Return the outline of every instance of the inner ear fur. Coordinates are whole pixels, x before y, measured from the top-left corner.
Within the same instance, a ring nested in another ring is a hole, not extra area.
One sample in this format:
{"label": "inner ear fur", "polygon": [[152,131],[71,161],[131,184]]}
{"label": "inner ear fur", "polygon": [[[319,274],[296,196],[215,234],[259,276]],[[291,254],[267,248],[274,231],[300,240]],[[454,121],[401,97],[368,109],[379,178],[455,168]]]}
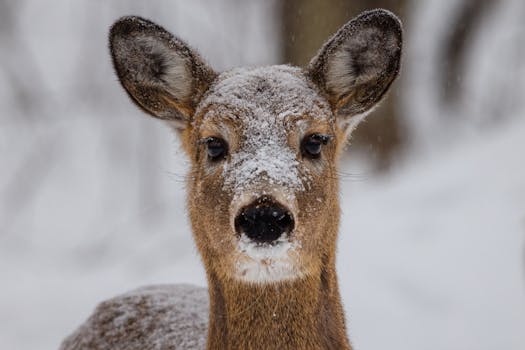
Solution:
{"label": "inner ear fur", "polygon": [[397,17],[389,11],[378,9],[363,13],[346,24],[332,37],[323,46],[307,67],[307,74],[327,95],[329,101],[339,117],[350,122],[353,116],[363,116],[377,104],[385,94],[399,73],[402,47],[402,28],[401,23]]}
{"label": "inner ear fur", "polygon": [[109,45],[114,67],[121,84],[134,102],[142,109],[153,116],[161,119],[173,121],[178,127],[183,128],[190,120],[200,99],[216,76],[215,72],[202,60],[198,53],[193,50],[184,42],[153,22],[139,17],[130,16],[121,18],[111,27],[109,37]]}

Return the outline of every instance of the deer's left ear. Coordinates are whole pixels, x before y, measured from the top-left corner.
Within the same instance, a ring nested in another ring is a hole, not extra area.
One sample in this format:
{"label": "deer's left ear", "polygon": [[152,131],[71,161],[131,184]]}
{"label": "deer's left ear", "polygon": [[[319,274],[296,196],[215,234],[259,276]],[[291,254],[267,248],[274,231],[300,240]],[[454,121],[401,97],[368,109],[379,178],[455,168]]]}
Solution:
{"label": "deer's left ear", "polygon": [[363,13],[346,24],[330,39],[323,46],[307,67],[307,74],[326,94],[342,128],[348,133],[364,118],[382,98],[398,75],[400,67],[402,40],[402,29],[400,20],[389,11],[379,9]]}

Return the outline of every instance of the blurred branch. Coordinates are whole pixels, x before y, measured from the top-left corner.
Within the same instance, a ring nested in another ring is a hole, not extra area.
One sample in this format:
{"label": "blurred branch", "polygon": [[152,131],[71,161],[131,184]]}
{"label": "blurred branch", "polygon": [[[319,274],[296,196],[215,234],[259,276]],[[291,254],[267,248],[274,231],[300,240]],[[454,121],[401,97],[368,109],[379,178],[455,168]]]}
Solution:
{"label": "blurred branch", "polygon": [[443,50],[438,51],[443,55],[440,61],[443,63],[442,69],[441,94],[442,99],[447,103],[455,103],[459,98],[461,90],[461,81],[460,77],[463,69],[463,65],[464,57],[468,50],[468,46],[477,29],[484,15],[495,2],[490,0],[464,0],[451,26],[448,40],[445,42]]}
{"label": "blurred branch", "polygon": [[41,121],[47,105],[53,104],[53,97],[50,93],[50,89],[45,82],[40,71],[24,41],[20,33],[17,20],[25,2],[23,1],[0,1],[0,43],[3,53],[0,57],[0,67],[5,73],[8,80],[4,82],[12,92],[14,105],[15,109],[21,112],[19,117],[26,118],[33,118],[37,117]]}
{"label": "blurred branch", "polygon": [[4,224],[0,228],[0,232],[7,234],[12,226],[17,222],[18,218],[25,214],[29,205],[41,188],[43,183],[50,171],[57,157],[56,146],[58,140],[54,137],[47,137],[43,142],[35,142],[35,145],[25,156],[21,157],[20,165],[15,169],[11,169],[11,178],[7,182],[2,192],[3,212],[4,217],[0,222]]}

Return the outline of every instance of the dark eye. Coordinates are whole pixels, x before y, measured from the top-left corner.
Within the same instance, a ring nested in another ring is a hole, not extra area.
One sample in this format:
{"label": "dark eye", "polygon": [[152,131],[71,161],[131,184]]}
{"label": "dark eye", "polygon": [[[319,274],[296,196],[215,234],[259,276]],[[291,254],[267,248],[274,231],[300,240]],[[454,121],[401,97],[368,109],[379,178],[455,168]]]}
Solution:
{"label": "dark eye", "polygon": [[214,137],[210,137],[203,140],[206,145],[207,149],[207,153],[210,160],[215,161],[221,160],[225,158],[228,151],[227,142],[219,138]]}
{"label": "dark eye", "polygon": [[302,155],[314,159],[319,158],[321,153],[322,145],[326,145],[330,138],[328,135],[314,134],[307,136],[303,139],[301,147]]}

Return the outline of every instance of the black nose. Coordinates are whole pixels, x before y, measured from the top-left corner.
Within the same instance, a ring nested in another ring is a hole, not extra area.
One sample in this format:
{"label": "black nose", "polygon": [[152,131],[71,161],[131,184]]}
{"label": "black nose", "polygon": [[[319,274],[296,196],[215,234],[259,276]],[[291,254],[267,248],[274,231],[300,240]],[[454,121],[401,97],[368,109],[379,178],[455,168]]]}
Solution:
{"label": "black nose", "polygon": [[235,227],[238,234],[244,234],[252,240],[258,243],[270,243],[278,239],[281,235],[285,233],[289,234],[294,228],[294,221],[292,215],[288,210],[271,199],[266,197],[262,197],[252,204],[242,209],[235,220]]}

